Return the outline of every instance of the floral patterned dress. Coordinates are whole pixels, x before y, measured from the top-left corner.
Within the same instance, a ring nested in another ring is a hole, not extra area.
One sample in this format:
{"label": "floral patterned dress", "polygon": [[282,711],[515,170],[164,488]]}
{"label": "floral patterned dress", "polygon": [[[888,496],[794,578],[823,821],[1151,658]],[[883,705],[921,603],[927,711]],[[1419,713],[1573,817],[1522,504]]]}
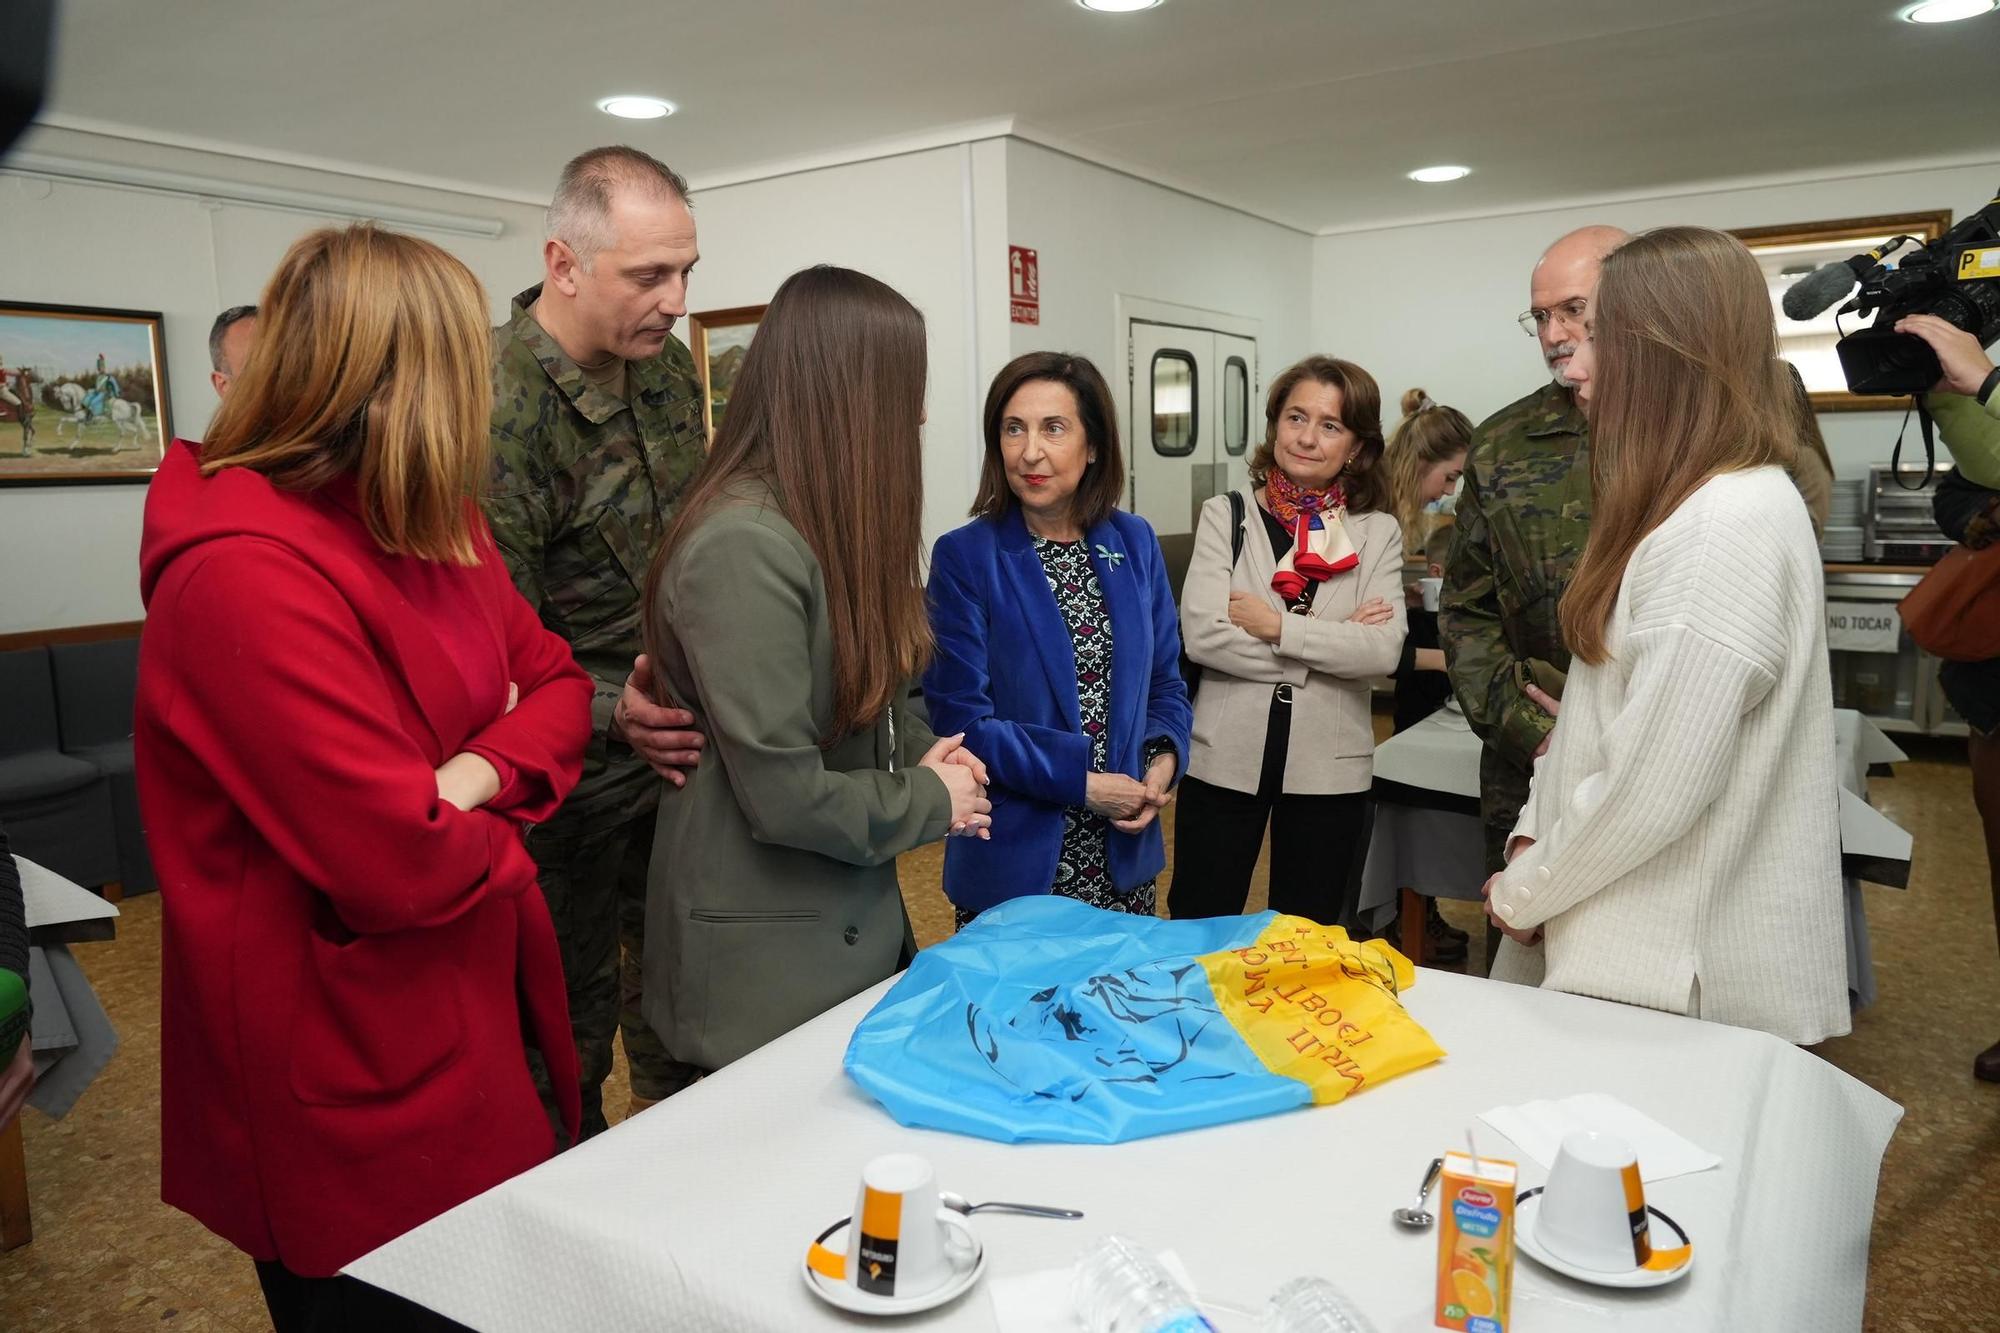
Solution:
{"label": "floral patterned dress", "polygon": [[[1099,578],[1084,541],[1060,542],[1038,537],[1033,542],[1050,589],[1070,633],[1076,663],[1079,712],[1082,731],[1092,742],[1092,772],[1107,772],[1111,691],[1112,623]],[[1110,821],[1081,807],[1064,810],[1064,832],[1052,892],[1104,909],[1153,915],[1156,908],[1156,882],[1148,881],[1128,893],[1118,892],[1109,869],[1107,843]],[[961,928],[972,918],[970,913],[957,909],[957,923]]]}

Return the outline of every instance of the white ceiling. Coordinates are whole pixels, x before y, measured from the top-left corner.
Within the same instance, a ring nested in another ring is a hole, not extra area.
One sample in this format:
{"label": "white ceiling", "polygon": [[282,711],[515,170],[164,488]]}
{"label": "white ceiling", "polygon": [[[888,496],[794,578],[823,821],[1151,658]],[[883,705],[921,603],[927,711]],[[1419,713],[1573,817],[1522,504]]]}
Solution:
{"label": "white ceiling", "polygon": [[[979,122],[1011,122],[1022,134],[1311,232],[1500,211],[1713,182],[1902,162],[2000,160],[2000,15],[1931,28],[1898,21],[1895,0],[1175,0],[1133,17],[1092,14],[1065,0],[326,0],[74,0],[62,6],[50,118],[56,123],[110,123],[143,135],[214,141],[284,158],[327,159],[390,175],[455,181],[509,198],[545,199],[560,161],[598,142],[627,141],[660,155],[701,185]],[[677,101],[680,114],[654,122],[613,121],[593,106],[611,93],[648,93]],[[1472,178],[1436,187],[1406,181],[1406,170],[1440,161],[1473,166]]]}

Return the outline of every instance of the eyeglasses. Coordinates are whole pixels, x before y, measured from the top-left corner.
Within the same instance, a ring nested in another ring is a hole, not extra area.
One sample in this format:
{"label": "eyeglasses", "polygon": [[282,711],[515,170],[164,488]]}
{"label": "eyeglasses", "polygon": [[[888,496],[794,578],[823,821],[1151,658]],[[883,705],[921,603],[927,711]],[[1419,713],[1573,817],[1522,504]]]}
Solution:
{"label": "eyeglasses", "polygon": [[1588,308],[1588,299],[1579,297],[1565,301],[1549,309],[1533,308],[1517,316],[1517,322],[1528,336],[1536,336],[1553,321],[1559,321],[1573,328],[1582,328]]}

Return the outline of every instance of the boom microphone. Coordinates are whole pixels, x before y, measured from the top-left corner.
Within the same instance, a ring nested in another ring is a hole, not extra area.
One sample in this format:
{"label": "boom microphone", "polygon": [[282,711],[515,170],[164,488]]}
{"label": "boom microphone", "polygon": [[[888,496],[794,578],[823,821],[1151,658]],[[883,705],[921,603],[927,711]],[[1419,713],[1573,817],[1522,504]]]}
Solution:
{"label": "boom microphone", "polygon": [[1897,237],[1874,249],[1843,260],[1823,265],[1791,286],[1782,297],[1782,309],[1787,318],[1802,321],[1814,318],[1846,296],[1857,283],[1865,279],[1883,257],[1909,237]]}

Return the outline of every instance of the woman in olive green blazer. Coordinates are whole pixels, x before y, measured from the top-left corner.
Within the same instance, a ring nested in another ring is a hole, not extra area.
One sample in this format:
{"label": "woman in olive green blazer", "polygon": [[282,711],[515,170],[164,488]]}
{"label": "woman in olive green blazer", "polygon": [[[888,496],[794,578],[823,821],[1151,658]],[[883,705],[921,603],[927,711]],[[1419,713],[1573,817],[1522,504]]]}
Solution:
{"label": "woman in olive green blazer", "polygon": [[722,1066],[895,972],[914,950],[893,864],[900,853],[951,834],[982,836],[990,822],[982,766],[952,737],[939,742],[908,706],[908,683],[929,657],[929,630],[920,578],[923,339],[921,317],[888,287],[849,270],[814,268],[788,279],[760,322],[709,461],[689,493],[649,576],[647,645],[666,696],[692,711],[708,742],[684,789],[662,791],[646,907],[645,1014],[673,1057],[706,1070]]}

